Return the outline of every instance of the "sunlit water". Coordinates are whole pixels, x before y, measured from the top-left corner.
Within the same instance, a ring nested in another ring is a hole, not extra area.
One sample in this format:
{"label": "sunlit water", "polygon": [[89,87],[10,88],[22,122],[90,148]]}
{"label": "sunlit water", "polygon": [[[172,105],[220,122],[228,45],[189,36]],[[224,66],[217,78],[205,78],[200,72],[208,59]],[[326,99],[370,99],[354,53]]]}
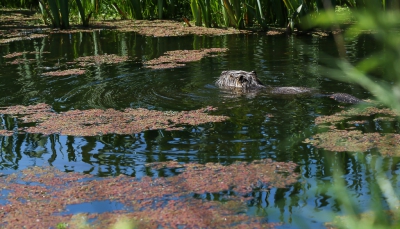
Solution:
{"label": "sunlit water", "polygon": [[[297,171],[300,175],[299,182],[284,189],[273,188],[268,192],[254,192],[255,199],[249,203],[248,214],[264,216],[267,222],[284,222],[283,228],[322,227],[323,223],[331,220],[329,213],[340,211],[340,204],[336,201],[332,190],[323,190],[321,184],[332,184],[333,164],[344,166],[346,185],[362,210],[369,206],[371,190],[367,181],[372,180],[376,168],[384,168],[394,184],[398,183],[398,160],[391,158],[381,158],[371,153],[350,154],[327,152],[301,142],[316,132],[313,120],[318,116],[332,114],[349,106],[322,97],[284,98],[263,93],[243,95],[235,95],[215,87],[214,82],[223,70],[238,69],[250,71],[255,69],[263,83],[274,86],[302,86],[316,88],[322,93],[345,92],[360,98],[368,98],[372,96],[359,87],[330,79],[325,67],[330,65],[337,54],[333,38],[270,36],[260,35],[238,35],[211,37],[173,37],[161,38],[145,37],[132,33],[118,33],[102,31],[98,33],[66,34],[53,34],[46,38],[15,42],[0,46],[0,106],[25,105],[44,103],[51,104],[55,111],[64,111],[72,109],[107,108],[119,109],[144,107],[148,109],[181,111],[211,106],[219,107],[215,113],[229,116],[230,120],[220,123],[211,123],[198,126],[188,126],[182,131],[154,130],[128,136],[112,135],[92,137],[46,136],[23,134],[1,138],[0,165],[1,172],[7,174],[34,165],[50,164],[64,171],[72,171],[104,176],[123,174],[139,177],[146,175],[155,176],[174,176],[173,171],[155,174],[145,169],[144,164],[157,161],[177,160],[183,162],[216,162],[227,164],[236,161],[250,161],[255,159],[270,158],[276,161],[293,161],[299,165]],[[217,47],[229,48],[228,53],[213,57],[208,57],[180,68],[159,70],[144,68],[143,62],[158,57],[167,51],[173,50],[211,48]],[[79,57],[106,53],[130,57],[130,61],[119,64],[92,66],[84,76],[50,77],[41,75],[58,66],[66,70],[65,63]],[[377,48],[369,37],[361,37],[347,45],[350,62],[356,62],[366,57]],[[11,52],[35,51],[43,54],[24,54],[28,61],[24,64],[11,65],[3,56]]]}

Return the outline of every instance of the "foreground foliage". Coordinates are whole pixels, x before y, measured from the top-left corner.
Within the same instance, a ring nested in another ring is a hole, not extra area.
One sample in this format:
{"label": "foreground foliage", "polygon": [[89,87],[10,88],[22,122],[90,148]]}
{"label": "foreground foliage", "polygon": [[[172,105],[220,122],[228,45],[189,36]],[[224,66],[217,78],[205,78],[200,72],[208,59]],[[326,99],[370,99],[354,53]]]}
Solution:
{"label": "foreground foliage", "polygon": [[[327,228],[358,228],[362,229],[391,228],[399,228],[400,202],[398,193],[398,171],[399,155],[398,147],[400,139],[398,132],[400,102],[400,69],[398,65],[400,58],[398,31],[400,16],[398,10],[390,10],[380,6],[381,2],[375,1],[364,1],[364,9],[351,14],[358,23],[352,24],[344,34],[335,34],[335,41],[340,58],[333,60],[328,64],[331,68],[325,69],[331,77],[343,81],[357,84],[363,87],[376,97],[376,99],[387,108],[379,109],[370,107],[350,110],[333,116],[323,117],[316,119],[316,123],[332,124],[325,127],[330,131],[316,134],[313,138],[305,141],[318,147],[327,148],[332,151],[352,151],[369,153],[364,157],[357,157],[357,154],[352,154],[356,160],[360,159],[360,166],[371,166],[372,174],[361,174],[368,177],[368,185],[372,197],[368,209],[359,209],[359,203],[357,203],[348,189],[347,181],[343,177],[343,173],[352,168],[336,164],[333,185],[325,188],[333,189],[344,217],[336,215],[336,219],[332,223],[327,224]],[[366,58],[354,63],[347,60],[346,43],[351,41],[358,36],[367,31],[372,31],[371,35],[380,46],[376,51]],[[343,22],[343,18],[338,17],[331,11],[318,18],[318,26],[325,26],[335,29],[339,23]],[[393,169],[384,170],[381,163],[383,156],[388,156],[393,163]],[[367,132],[372,129],[374,133]],[[367,161],[373,161],[370,165]]]}

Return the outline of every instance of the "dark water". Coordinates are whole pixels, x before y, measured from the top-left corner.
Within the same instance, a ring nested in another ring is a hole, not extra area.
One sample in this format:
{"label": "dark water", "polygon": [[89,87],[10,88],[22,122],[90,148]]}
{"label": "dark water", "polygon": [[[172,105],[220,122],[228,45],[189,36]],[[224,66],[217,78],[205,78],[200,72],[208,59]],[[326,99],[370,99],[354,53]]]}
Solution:
{"label": "dark water", "polygon": [[[337,193],[332,190],[324,190],[321,185],[332,183],[334,165],[343,165],[346,185],[361,209],[368,209],[371,198],[371,188],[368,182],[374,179],[377,167],[385,170],[391,181],[398,186],[399,161],[395,158],[382,158],[372,152],[352,154],[328,152],[301,142],[316,132],[313,120],[318,116],[331,114],[350,106],[323,98],[316,97],[298,98],[284,98],[265,94],[234,96],[214,86],[214,82],[222,71],[230,69],[256,70],[263,83],[274,86],[302,86],[316,88],[322,93],[345,92],[360,98],[369,98],[370,94],[359,87],[329,79],[325,67],[330,65],[337,54],[333,38],[272,36],[258,35],[238,35],[211,37],[173,37],[161,38],[145,37],[132,33],[119,33],[103,31],[99,33],[65,34],[53,34],[45,38],[14,42],[0,46],[0,106],[23,105],[46,103],[52,105],[55,111],[64,111],[72,109],[107,108],[119,109],[140,107],[159,110],[191,110],[211,105],[220,108],[214,113],[230,116],[229,121],[187,127],[181,131],[153,130],[129,136],[111,135],[93,137],[47,136],[24,134],[0,138],[0,172],[7,174],[35,165],[50,164],[64,171],[72,171],[104,176],[123,174],[139,177],[146,175],[158,176],[174,174],[150,174],[143,164],[156,161],[177,160],[183,162],[217,162],[227,164],[240,160],[248,161],[264,158],[270,158],[276,161],[293,161],[298,164],[299,182],[284,189],[273,188],[268,192],[254,192],[255,199],[249,205],[248,214],[263,216],[270,222],[285,222],[283,228],[322,227],[323,222],[332,220],[330,212],[340,212],[340,205],[334,197]],[[216,47],[230,48],[226,54],[202,59],[180,68],[161,70],[144,69],[142,62],[158,57],[169,50],[212,48]],[[130,57],[130,61],[120,64],[92,66],[84,76],[48,77],[43,74],[59,64],[65,70],[65,63],[79,57],[106,53]],[[350,61],[354,63],[369,56],[377,47],[369,37],[363,36],[351,42],[347,47]],[[23,54],[32,61],[12,66],[4,56],[9,53],[25,51],[45,52],[41,54]],[[107,208],[110,203],[96,203]],[[2,122],[7,125],[7,119]]]}

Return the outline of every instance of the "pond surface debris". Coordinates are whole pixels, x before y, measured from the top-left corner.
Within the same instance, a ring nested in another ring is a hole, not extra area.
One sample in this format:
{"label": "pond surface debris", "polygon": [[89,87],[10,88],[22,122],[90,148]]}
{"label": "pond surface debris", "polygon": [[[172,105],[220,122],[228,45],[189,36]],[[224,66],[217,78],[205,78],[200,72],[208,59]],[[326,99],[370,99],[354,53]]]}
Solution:
{"label": "pond surface debris", "polygon": [[226,48],[209,48],[211,49],[191,50],[180,50],[168,51],[158,58],[154,59],[144,62],[145,67],[155,69],[162,69],[180,67],[186,65],[183,63],[198,61],[206,56],[212,56],[212,54],[225,53],[228,49]]}
{"label": "pond surface debris", "polygon": [[[1,219],[0,228],[53,228],[60,223],[65,223],[72,226],[77,216],[65,211],[69,205],[106,200],[123,204],[125,208],[108,212],[100,213],[78,213],[79,218],[92,221],[89,228],[108,228],[122,218],[130,219],[136,228],[192,228],[271,228],[278,224],[267,222],[265,218],[245,214],[247,207],[246,202],[252,199],[254,195],[247,195],[255,189],[268,189],[272,187],[284,187],[297,181],[298,174],[293,172],[297,165],[291,162],[274,162],[268,159],[254,161],[250,163],[240,162],[225,166],[215,163],[199,164],[195,163],[181,164],[177,162],[160,162],[146,165],[154,169],[179,169],[178,175],[170,177],[143,177],[139,180],[135,178],[121,175],[115,177],[99,178],[89,175],[72,172],[68,174],[50,166],[31,167],[9,175],[0,176],[0,188],[9,193],[0,197],[0,215]],[[194,194],[205,194],[207,193],[218,193],[220,197],[218,201],[200,198],[195,198]]]}
{"label": "pond surface debris", "polygon": [[138,133],[147,130],[163,129],[168,130],[182,130],[185,125],[198,125],[211,122],[221,122],[227,120],[228,116],[222,116],[210,115],[207,113],[217,109],[211,106],[197,110],[174,112],[176,111],[159,111],[140,108],[135,109],[129,108],[121,111],[110,109],[69,110],[71,111],[57,113],[53,111],[50,105],[42,103],[36,105],[24,106],[20,105],[7,107],[0,110],[0,114],[10,115],[16,117],[24,123],[35,123],[35,126],[20,127],[16,130],[10,130],[3,126],[3,130],[0,130],[0,135],[10,136],[16,133],[34,133],[46,135],[55,134],[77,136],[93,136],[109,134],[124,134],[126,135]]}
{"label": "pond surface debris", "polygon": [[[310,138],[305,140],[304,143],[312,144],[314,146],[318,148],[323,148],[330,151],[343,152],[366,152],[372,149],[377,149],[382,155],[393,156],[400,156],[400,148],[398,147],[400,143],[400,134],[394,133],[386,133],[376,132],[380,127],[385,126],[389,122],[394,122],[398,120],[399,114],[390,109],[386,108],[367,107],[366,109],[354,108],[346,111],[342,111],[333,115],[316,117],[315,122],[320,130],[325,129],[329,130],[316,134]],[[368,129],[371,129],[375,132],[368,132]]]}

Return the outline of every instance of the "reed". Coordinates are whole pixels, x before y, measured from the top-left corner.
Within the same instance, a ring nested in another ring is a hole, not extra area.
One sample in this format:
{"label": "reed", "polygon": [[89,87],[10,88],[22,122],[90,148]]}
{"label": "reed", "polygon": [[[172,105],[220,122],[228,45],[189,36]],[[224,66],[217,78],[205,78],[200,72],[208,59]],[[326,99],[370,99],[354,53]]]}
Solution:
{"label": "reed", "polygon": [[[70,20],[76,18],[85,26],[89,25],[90,18],[96,18],[100,15],[105,19],[175,19],[184,17],[193,20],[196,26],[215,27],[233,27],[241,29],[257,26],[267,30],[268,25],[285,26],[289,23],[296,24],[309,24],[304,20],[305,16],[319,14],[324,6],[321,0],[311,0],[307,1],[297,0],[112,0],[22,0],[18,1],[10,0],[3,0],[1,5],[7,7],[29,7],[36,3],[42,13],[45,20],[50,20],[54,27],[61,28],[68,28]],[[341,0],[339,4],[354,9],[364,9],[372,6],[386,10],[398,5],[395,0],[382,0],[378,1],[358,0]],[[327,0],[333,7],[340,1],[334,0]],[[314,16],[307,19],[312,21]]]}
{"label": "reed", "polygon": [[197,26],[201,26],[202,24],[202,20],[200,8],[197,0],[191,0],[190,7],[191,5],[192,14],[195,21],[195,25]]}
{"label": "reed", "polygon": [[59,0],[59,7],[61,16],[62,26],[61,28],[69,28],[69,7],[68,0]]}
{"label": "reed", "polygon": [[[89,21],[93,12],[94,11],[89,12],[89,14],[86,14],[85,9],[82,4],[81,0],[76,0],[77,8],[78,6],[79,14],[81,19],[82,25],[86,27],[89,26]],[[87,6],[86,9],[88,8]]]}
{"label": "reed", "polygon": [[53,21],[52,19],[52,22],[53,26],[57,28],[61,28],[61,26],[59,10],[57,2],[57,0],[48,0],[48,4],[50,8]]}
{"label": "reed", "polygon": [[132,11],[132,15],[134,19],[138,19],[139,20],[143,19],[142,11],[141,2],[140,0],[131,0],[130,2],[130,6]]}

